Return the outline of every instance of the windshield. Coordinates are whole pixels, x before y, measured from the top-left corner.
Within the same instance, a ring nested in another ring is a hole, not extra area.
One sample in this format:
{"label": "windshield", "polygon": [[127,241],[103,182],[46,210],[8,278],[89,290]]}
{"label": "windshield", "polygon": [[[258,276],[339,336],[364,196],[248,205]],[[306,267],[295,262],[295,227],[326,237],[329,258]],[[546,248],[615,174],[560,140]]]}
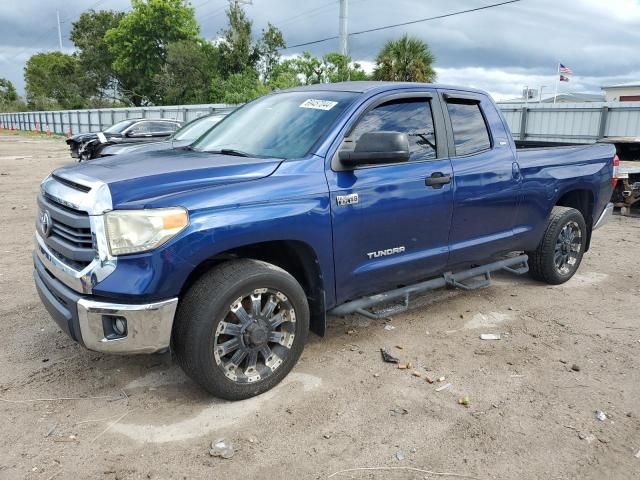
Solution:
{"label": "windshield", "polygon": [[126,120],[116,123],[104,130],[105,133],[120,133],[128,127],[137,121],[138,120]]}
{"label": "windshield", "polygon": [[236,151],[251,156],[285,158],[300,158],[306,155],[314,145],[358,94],[351,92],[327,91],[295,91],[267,95],[252,102],[237,110],[217,126],[202,137],[194,145],[194,149],[209,152],[219,152],[223,150]]}
{"label": "windshield", "polygon": [[173,137],[174,140],[196,140],[205,133],[223,118],[223,115],[214,115],[197,119],[187,124],[176,132]]}

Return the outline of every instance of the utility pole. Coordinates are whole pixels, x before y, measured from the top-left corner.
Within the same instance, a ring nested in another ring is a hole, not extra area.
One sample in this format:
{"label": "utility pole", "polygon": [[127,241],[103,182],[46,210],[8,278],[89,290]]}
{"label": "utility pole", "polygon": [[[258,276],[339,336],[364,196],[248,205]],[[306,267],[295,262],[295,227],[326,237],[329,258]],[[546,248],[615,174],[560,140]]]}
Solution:
{"label": "utility pole", "polygon": [[60,17],[58,9],[56,12],[57,18],[58,39],[59,41],[59,51],[60,49],[61,53],[63,48],[62,43],[61,24]]}
{"label": "utility pole", "polygon": [[348,17],[348,6],[347,4],[348,0],[340,0],[339,28],[339,52],[344,56],[348,56],[348,31],[347,27]]}

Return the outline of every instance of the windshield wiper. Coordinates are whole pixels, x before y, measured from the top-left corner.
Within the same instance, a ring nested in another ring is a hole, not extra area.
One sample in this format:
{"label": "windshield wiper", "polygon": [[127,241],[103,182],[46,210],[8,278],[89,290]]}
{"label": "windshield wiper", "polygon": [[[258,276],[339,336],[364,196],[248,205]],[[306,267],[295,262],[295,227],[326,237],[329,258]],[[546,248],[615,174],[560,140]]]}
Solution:
{"label": "windshield wiper", "polygon": [[233,156],[246,157],[250,157],[251,155],[245,152],[233,149],[219,149],[221,150],[216,150],[206,151],[207,153],[218,154],[229,155]]}

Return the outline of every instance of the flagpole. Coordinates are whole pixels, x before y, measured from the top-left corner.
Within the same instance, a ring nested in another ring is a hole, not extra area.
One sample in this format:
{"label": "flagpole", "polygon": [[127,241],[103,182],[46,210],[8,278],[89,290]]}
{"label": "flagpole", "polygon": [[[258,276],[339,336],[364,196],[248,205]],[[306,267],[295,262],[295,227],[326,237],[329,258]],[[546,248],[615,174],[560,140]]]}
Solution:
{"label": "flagpole", "polygon": [[557,70],[555,88],[554,101],[553,103],[555,106],[558,93],[559,84],[560,72],[560,62],[558,62],[557,65]]}

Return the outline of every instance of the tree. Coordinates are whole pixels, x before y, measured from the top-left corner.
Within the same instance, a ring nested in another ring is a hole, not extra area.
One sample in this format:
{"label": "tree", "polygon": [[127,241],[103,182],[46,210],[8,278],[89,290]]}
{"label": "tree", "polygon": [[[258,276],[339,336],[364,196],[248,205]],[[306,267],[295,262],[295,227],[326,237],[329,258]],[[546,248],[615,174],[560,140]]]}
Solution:
{"label": "tree", "polygon": [[12,82],[4,78],[0,78],[0,104],[6,104],[17,101],[19,98],[15,87]]}
{"label": "tree", "polygon": [[110,11],[98,11],[90,10],[81,14],[78,20],[73,23],[70,38],[78,51],[78,58],[83,77],[87,84],[87,90],[91,91],[92,95],[102,99],[108,96],[108,90],[112,91],[112,97],[116,96],[117,79],[113,70],[114,55],[109,50],[104,38],[107,31],[116,27],[124,16],[124,12]]}
{"label": "tree", "polygon": [[50,109],[54,108],[73,109],[86,107],[86,98],[89,96],[82,79],[82,74],[77,56],[57,52],[34,54],[27,62],[24,71],[26,96],[29,107],[35,109]]}
{"label": "tree", "polygon": [[173,42],[186,41],[196,41],[199,31],[193,8],[186,6],[183,0],[132,0],[132,10],[121,19],[117,26],[108,30],[104,36],[109,52],[114,56],[113,67],[117,75],[122,93],[135,105],[153,103],[160,100],[155,87],[154,79],[161,71],[166,62],[168,45]]}
{"label": "tree", "polygon": [[219,44],[220,60],[220,74],[224,80],[229,76],[235,74],[244,74],[247,69],[255,70],[258,61],[260,57],[260,51],[257,45],[253,45],[251,39],[252,22],[247,18],[246,14],[241,6],[238,2],[230,2],[229,8],[226,12],[229,24],[226,30],[221,32],[222,39]]}
{"label": "tree", "polygon": [[368,80],[368,75],[362,68],[360,64],[352,62],[350,57],[335,52],[327,54],[323,58],[324,72],[325,82],[332,83],[345,81]]}
{"label": "tree", "polygon": [[216,103],[221,103],[236,104],[245,103],[269,92],[270,88],[264,85],[259,79],[255,70],[248,69],[241,73],[235,73],[229,76],[225,79],[219,78],[214,79],[211,86],[211,100]]}
{"label": "tree", "polygon": [[435,82],[436,76],[433,66],[435,59],[427,44],[416,38],[405,35],[399,39],[388,41],[379,53],[376,59],[376,64],[373,75],[374,80],[403,81],[428,82]]}
{"label": "tree", "polygon": [[303,84],[308,85],[322,83],[324,77],[325,67],[321,59],[312,55],[310,52],[305,51],[301,56],[299,56],[294,60],[296,68]]}
{"label": "tree", "polygon": [[210,86],[217,72],[218,56],[218,50],[211,44],[203,40],[194,41],[188,40],[170,43],[167,47],[167,57],[166,62],[161,73],[157,75],[155,81],[161,102],[166,105],[179,104],[208,103]]}
{"label": "tree", "polygon": [[262,31],[262,36],[258,43],[257,47],[259,54],[259,72],[263,82],[268,83],[270,80],[274,69],[278,64],[280,60],[280,55],[279,50],[286,47],[286,42],[285,42],[281,31],[270,23],[268,23],[267,29]]}

